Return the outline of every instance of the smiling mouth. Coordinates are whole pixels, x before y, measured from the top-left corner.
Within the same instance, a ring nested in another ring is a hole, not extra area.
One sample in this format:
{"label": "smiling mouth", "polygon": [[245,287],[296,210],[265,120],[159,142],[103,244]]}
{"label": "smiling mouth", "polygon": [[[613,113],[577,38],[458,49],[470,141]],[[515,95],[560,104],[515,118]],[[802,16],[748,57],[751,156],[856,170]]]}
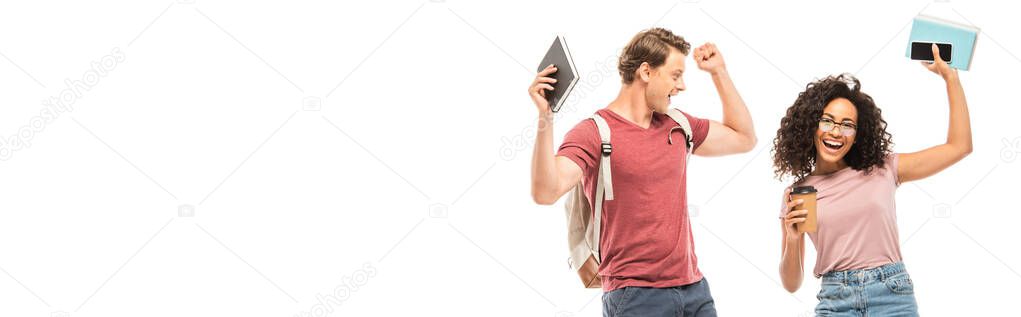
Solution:
{"label": "smiling mouth", "polygon": [[835,149],[833,150],[839,149],[843,147],[844,143],[840,141],[830,140],[823,140],[823,142],[824,146],[830,149]]}

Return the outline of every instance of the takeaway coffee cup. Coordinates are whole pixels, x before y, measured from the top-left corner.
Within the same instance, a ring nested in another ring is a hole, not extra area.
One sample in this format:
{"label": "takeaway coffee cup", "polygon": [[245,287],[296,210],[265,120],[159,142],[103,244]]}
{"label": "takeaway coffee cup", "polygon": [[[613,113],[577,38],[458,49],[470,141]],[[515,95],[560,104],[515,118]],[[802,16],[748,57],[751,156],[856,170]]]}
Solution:
{"label": "takeaway coffee cup", "polygon": [[816,232],[817,228],[817,215],[816,204],[817,190],[811,186],[800,186],[792,189],[791,194],[791,199],[794,200],[803,199],[802,203],[796,206],[793,210],[807,210],[807,214],[804,222],[797,224],[797,227],[800,232]]}

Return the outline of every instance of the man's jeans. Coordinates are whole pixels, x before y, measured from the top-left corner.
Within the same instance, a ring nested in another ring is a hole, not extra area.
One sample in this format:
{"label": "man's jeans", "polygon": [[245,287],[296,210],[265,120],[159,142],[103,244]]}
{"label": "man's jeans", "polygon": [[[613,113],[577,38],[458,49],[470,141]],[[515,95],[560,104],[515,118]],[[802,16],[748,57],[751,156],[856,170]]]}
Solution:
{"label": "man's jeans", "polygon": [[716,311],[709,287],[704,277],[701,281],[688,285],[665,288],[637,287],[626,287],[614,290],[603,294],[602,298],[603,304],[603,317],[643,316],[679,316],[716,317]]}

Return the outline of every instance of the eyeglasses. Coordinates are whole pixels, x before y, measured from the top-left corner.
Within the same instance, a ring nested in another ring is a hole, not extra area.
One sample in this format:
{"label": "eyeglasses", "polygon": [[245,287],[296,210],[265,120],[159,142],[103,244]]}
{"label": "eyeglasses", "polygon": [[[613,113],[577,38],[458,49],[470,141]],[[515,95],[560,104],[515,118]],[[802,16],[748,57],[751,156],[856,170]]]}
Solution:
{"label": "eyeglasses", "polygon": [[854,124],[846,123],[835,123],[832,119],[826,118],[822,118],[819,122],[819,129],[825,133],[827,133],[838,127],[840,128],[840,133],[844,136],[850,136],[854,135],[856,131],[856,127]]}

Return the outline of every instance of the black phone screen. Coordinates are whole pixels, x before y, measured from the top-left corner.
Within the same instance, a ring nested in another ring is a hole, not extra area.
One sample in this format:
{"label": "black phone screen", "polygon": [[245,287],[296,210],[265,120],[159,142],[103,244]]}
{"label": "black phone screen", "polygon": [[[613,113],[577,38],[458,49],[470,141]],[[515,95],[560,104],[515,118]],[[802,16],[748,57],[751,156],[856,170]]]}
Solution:
{"label": "black phone screen", "polygon": [[[912,42],[911,55],[911,59],[918,60],[933,61],[934,59],[931,48],[932,42]],[[935,43],[939,49],[940,57],[946,62],[950,63],[952,54],[952,45],[947,43]]]}

